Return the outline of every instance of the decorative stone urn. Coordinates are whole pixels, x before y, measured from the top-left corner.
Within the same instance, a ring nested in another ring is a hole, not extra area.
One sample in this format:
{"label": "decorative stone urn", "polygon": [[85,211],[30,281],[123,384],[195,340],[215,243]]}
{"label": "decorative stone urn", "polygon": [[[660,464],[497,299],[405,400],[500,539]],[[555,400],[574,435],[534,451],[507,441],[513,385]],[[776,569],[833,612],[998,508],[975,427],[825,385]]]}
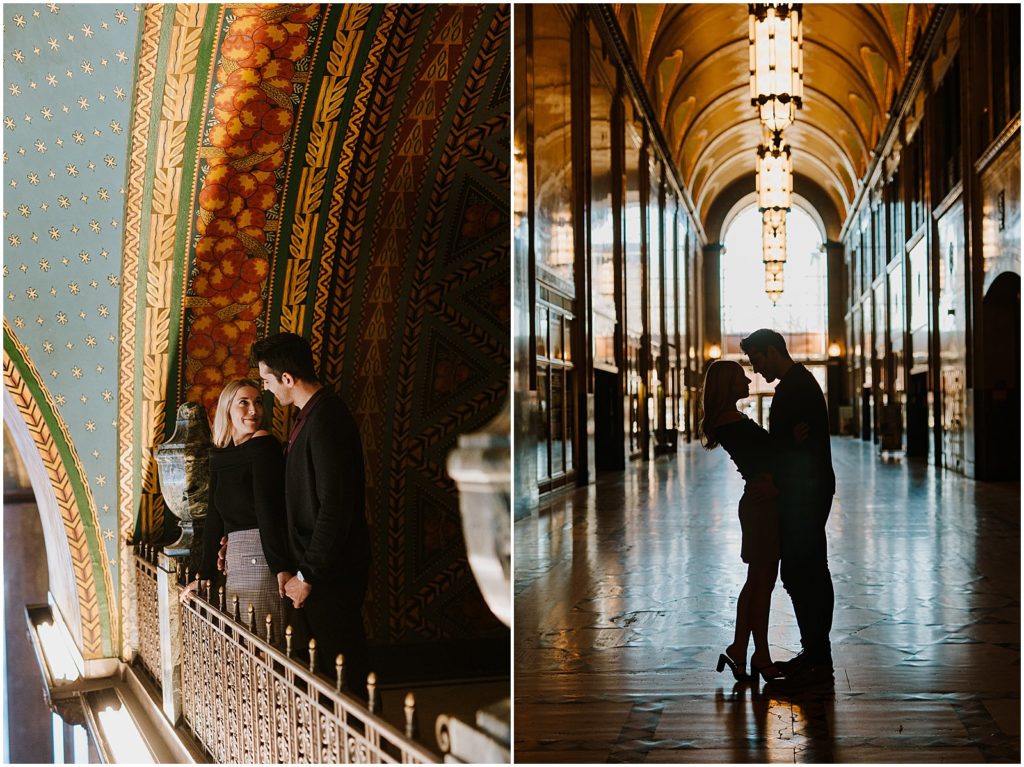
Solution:
{"label": "decorative stone urn", "polygon": [[157,447],[155,452],[161,492],[167,507],[178,519],[181,534],[178,540],[163,549],[168,556],[181,556],[192,552],[197,523],[201,524],[206,517],[209,485],[209,452],[212,442],[207,416],[201,405],[191,402],[185,402],[178,408],[175,431],[167,441]]}
{"label": "decorative stone urn", "polygon": [[[457,448],[448,455],[447,471],[457,484],[467,553],[473,574],[489,608],[507,626],[511,626],[512,608],[511,583],[511,412],[507,399],[502,411],[480,431],[460,436]],[[435,733],[446,763],[509,763],[511,759],[511,729],[510,700],[506,697],[478,710],[471,722],[443,713],[435,721]]]}
{"label": "decorative stone urn", "polygon": [[511,625],[512,610],[511,587],[511,537],[510,533],[511,499],[511,461],[510,438],[511,416],[508,400],[500,413],[480,431],[460,436],[457,448],[450,453],[447,464],[448,473],[456,482],[459,493],[463,530],[469,562],[478,585],[491,611],[507,626]]}

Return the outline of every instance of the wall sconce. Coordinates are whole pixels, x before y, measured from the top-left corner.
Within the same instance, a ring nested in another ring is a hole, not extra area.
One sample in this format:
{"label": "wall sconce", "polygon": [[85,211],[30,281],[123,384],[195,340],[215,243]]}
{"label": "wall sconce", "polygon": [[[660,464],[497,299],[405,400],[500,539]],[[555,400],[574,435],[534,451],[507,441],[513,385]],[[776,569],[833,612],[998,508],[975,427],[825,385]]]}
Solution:
{"label": "wall sconce", "polygon": [[827,352],[830,358],[839,358],[842,352],[840,345],[837,342],[833,342],[829,344]]}
{"label": "wall sconce", "polygon": [[717,344],[712,344],[708,350],[708,358],[714,360],[720,359],[722,355],[721,347]]}
{"label": "wall sconce", "polygon": [[801,4],[748,4],[749,19],[751,104],[758,108],[759,118],[767,129],[775,133],[781,132],[795,120],[795,110],[802,107],[802,78],[803,74]]}

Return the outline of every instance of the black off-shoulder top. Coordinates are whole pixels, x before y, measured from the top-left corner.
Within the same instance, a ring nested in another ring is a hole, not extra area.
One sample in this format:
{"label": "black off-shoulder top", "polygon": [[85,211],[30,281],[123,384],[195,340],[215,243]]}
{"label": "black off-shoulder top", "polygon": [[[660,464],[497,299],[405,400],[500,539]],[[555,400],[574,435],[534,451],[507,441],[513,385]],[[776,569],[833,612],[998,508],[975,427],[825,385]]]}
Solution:
{"label": "black off-shoulder top", "polygon": [[293,567],[288,547],[284,484],[284,457],[280,443],[271,434],[251,438],[240,445],[210,449],[210,478],[208,511],[203,534],[203,551],[200,574],[203,579],[211,579],[216,572],[216,560],[222,536],[238,530],[259,529],[264,553],[271,570],[276,573]]}

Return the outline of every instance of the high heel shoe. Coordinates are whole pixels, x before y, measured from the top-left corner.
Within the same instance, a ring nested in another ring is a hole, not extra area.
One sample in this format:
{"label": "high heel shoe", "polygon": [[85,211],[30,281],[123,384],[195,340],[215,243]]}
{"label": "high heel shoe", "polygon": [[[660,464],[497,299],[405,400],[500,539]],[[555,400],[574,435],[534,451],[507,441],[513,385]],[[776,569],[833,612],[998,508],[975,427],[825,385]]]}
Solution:
{"label": "high heel shoe", "polygon": [[782,670],[778,668],[774,662],[771,662],[762,666],[756,666],[751,662],[751,676],[756,679],[759,675],[767,685],[779,679],[783,679],[787,676]]}
{"label": "high heel shoe", "polygon": [[722,672],[727,665],[729,667],[736,681],[749,681],[750,677],[745,672],[742,665],[737,663],[725,653],[721,653],[719,656],[716,669],[718,673]]}

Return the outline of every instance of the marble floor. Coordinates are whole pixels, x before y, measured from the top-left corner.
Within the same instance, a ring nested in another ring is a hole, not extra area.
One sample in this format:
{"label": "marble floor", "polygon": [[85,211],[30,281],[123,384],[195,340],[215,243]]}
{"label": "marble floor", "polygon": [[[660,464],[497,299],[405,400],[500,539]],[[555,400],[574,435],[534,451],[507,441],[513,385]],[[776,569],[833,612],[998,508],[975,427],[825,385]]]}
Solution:
{"label": "marble floor", "polygon": [[[782,698],[714,672],[717,654],[730,642],[736,597],[744,576],[736,511],[743,484],[721,449],[708,454],[697,445],[681,445],[679,454],[600,478],[595,485],[560,495],[515,524],[515,762],[665,763],[766,762],[1020,762],[1020,483],[978,483],[921,463],[880,459],[873,445],[849,437],[832,439],[838,489],[828,526],[830,563],[837,598],[832,637],[835,666],[835,689]],[[779,583],[773,596],[770,636],[775,659],[786,660],[798,649],[798,632],[787,594]]]}

